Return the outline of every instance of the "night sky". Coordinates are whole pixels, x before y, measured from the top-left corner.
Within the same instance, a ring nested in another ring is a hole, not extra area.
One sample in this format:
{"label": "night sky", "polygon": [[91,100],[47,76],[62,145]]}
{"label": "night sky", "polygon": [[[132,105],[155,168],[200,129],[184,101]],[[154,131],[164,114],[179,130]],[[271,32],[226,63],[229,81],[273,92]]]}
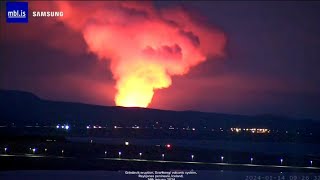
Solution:
{"label": "night sky", "polygon": [[[320,105],[320,46],[320,2],[198,2],[194,1],[178,2],[155,2],[156,9],[165,9],[170,7],[181,6],[188,11],[199,14],[203,17],[206,24],[212,24],[220,30],[225,33],[227,40],[224,57],[212,60],[210,59],[190,69],[189,73],[183,76],[174,76],[170,88],[156,90],[150,108],[177,110],[191,110],[251,115],[268,113],[287,116],[320,119],[319,109]],[[100,61],[96,55],[87,51],[86,44],[81,34],[68,28],[62,23],[46,18],[29,18],[29,24],[6,24],[2,8],[1,12],[0,75],[0,89],[7,89],[28,91],[48,100],[68,101],[113,106],[116,90],[114,86],[115,82],[109,69],[110,61]]]}

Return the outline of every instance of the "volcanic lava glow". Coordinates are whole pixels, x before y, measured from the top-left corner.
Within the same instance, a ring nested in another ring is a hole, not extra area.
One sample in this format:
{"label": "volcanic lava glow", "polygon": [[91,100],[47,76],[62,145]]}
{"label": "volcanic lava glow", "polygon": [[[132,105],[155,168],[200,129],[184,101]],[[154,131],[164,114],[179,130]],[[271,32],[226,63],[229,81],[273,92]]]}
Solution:
{"label": "volcanic lava glow", "polygon": [[[99,59],[110,61],[110,69],[116,82],[116,86],[117,92],[115,96],[115,103],[120,106],[137,107],[147,107],[152,100],[155,90],[169,87],[172,84],[171,77],[175,75],[183,75],[187,73],[191,67],[195,66],[204,61],[209,57],[212,59],[223,55],[223,51],[226,40],[224,34],[207,23],[197,15],[191,13],[181,8],[155,8],[152,2],[126,2],[122,1],[118,2],[113,1],[109,2],[62,2],[58,1],[56,4],[60,11],[64,11],[64,16],[60,20],[67,26],[73,30],[82,33],[84,39],[88,47],[88,51],[96,55]],[[198,16],[198,21],[193,18]]]}
{"label": "volcanic lava glow", "polygon": [[134,106],[141,107],[147,107],[151,101],[154,93],[154,89],[158,89],[168,87],[171,83],[171,79],[164,72],[160,65],[144,64],[139,65],[130,72],[128,72],[129,74],[118,80],[117,85],[118,92],[115,98],[115,101],[117,105],[125,106],[130,107]]}

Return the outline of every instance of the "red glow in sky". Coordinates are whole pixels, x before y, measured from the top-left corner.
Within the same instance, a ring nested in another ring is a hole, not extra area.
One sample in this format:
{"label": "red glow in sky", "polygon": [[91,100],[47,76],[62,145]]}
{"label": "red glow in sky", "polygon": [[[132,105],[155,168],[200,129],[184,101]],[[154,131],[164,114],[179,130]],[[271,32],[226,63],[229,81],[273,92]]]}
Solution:
{"label": "red glow in sky", "polygon": [[192,19],[190,14],[182,9],[167,9],[159,11],[154,8],[151,2],[96,2],[91,4],[75,2],[57,2],[58,9],[64,12],[64,17],[60,19],[66,25],[76,31],[81,32],[90,52],[95,53],[100,60],[111,60],[110,69],[116,82],[116,86],[117,92],[114,99],[116,105],[130,107],[146,107],[151,103],[155,90],[159,89],[168,88],[172,83],[171,77],[177,75],[183,75],[187,73],[191,67],[195,66],[204,61],[210,56],[222,56],[225,45],[225,35],[221,32],[211,27],[198,23]]}
{"label": "red glow in sky", "polygon": [[[319,119],[319,61],[320,53],[317,49],[319,40],[319,12],[315,3],[311,6],[301,3],[288,3],[288,6],[279,6],[279,2],[271,2],[273,7],[267,8],[260,2],[233,5],[213,1],[193,2],[160,2],[142,1],[136,2],[110,1],[106,2],[40,1],[29,1],[29,11],[64,11],[64,17],[29,17],[29,24],[6,24],[5,15],[1,17],[1,56],[0,89],[6,89],[28,91],[48,100],[78,102],[110,106],[116,104],[124,106],[137,106],[173,110],[193,110],[241,114],[281,114],[300,117],[315,117]],[[226,45],[226,35],[229,39]],[[218,29],[212,26],[218,25]]]}

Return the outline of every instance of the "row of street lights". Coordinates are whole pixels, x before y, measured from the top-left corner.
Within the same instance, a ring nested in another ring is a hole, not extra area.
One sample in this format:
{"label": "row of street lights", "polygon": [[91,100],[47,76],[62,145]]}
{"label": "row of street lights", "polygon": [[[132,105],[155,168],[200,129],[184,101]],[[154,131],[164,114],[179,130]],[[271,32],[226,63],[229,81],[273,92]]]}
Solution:
{"label": "row of street lights", "polygon": [[[121,158],[121,156],[122,152],[120,150],[118,153],[118,157]],[[142,157],[142,153],[140,151],[139,156],[141,160]],[[107,155],[107,151],[105,151],[105,158]]]}
{"label": "row of street lights", "polygon": [[[30,152],[31,150],[34,155],[37,151],[37,148],[29,148]],[[280,165],[283,165],[284,161],[284,160],[282,157],[280,160]],[[220,159],[221,159],[221,163],[224,163],[224,156],[221,156]],[[8,151],[8,147],[5,147],[4,149],[5,155]],[[120,150],[118,153],[118,157],[121,158],[122,153]],[[254,159],[252,156],[250,159],[250,163],[253,164]],[[163,161],[165,157],[165,156],[164,152],[162,155],[161,153],[161,157]],[[191,155],[191,159],[193,162],[195,157],[192,153]],[[313,161],[311,160],[309,162],[311,167],[312,165],[313,167]],[[62,148],[61,153],[62,157],[64,155],[64,151]],[[139,156],[140,160],[142,158],[142,154],[140,151]],[[107,157],[107,153],[109,152],[105,151],[104,150],[105,157]],[[46,148],[44,150],[46,153],[48,149]]]}
{"label": "row of street lights", "polygon": [[[280,160],[280,165],[283,165],[284,160],[282,157]],[[221,156],[220,159],[221,159],[221,163],[224,163],[224,156]],[[250,163],[253,164],[254,159],[252,156],[250,159]],[[191,160],[194,161],[195,156],[192,154],[191,155]],[[162,160],[164,160],[165,156],[165,154],[161,154]],[[310,166],[313,166],[313,162],[314,161],[310,160]],[[118,151],[119,158],[121,158],[121,154],[123,153],[119,152]],[[141,151],[139,154],[140,160],[142,156],[142,155]],[[105,156],[107,155],[107,151],[105,151]]]}
{"label": "row of street lights", "polygon": [[[29,148],[30,152],[31,150],[33,154],[35,154],[37,150],[37,148]],[[61,153],[62,157],[64,155],[64,151],[62,148]],[[48,149],[46,147],[44,150],[46,154],[48,150]]]}
{"label": "row of street lights", "polygon": [[[37,148],[31,148],[30,146],[29,151],[31,151],[34,155],[37,151]],[[4,150],[5,155],[8,151],[8,147],[5,147]],[[61,154],[63,155],[64,154],[64,150],[61,150]],[[47,152],[48,150],[49,149],[45,148],[44,151]]]}

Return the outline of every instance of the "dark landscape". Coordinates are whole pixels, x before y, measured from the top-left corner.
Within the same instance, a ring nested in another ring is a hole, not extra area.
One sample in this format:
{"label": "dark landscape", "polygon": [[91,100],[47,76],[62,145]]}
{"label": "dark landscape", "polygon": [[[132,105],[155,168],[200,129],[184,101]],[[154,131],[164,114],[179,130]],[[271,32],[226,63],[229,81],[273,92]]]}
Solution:
{"label": "dark landscape", "polygon": [[[1,141],[1,170],[22,170],[26,169],[35,170],[61,170],[65,169],[74,170],[164,170],[176,169],[187,170],[246,170],[276,172],[280,171],[293,172],[318,172],[320,168],[314,168],[320,164],[319,139],[320,135],[317,129],[319,125],[318,121],[285,118],[269,115],[246,116],[188,111],[168,111],[152,109],[139,108],[107,107],[76,103],[47,101],[27,92],[2,90],[0,94],[1,122]],[[298,147],[299,144],[305,144],[306,151],[291,150],[284,151],[279,148],[274,153],[253,149],[249,151],[244,150],[250,143],[269,143],[275,149],[282,144],[297,144],[292,147]],[[208,146],[180,146],[179,142],[184,140],[193,141],[207,141]],[[221,147],[209,144],[218,142],[231,145],[240,142],[243,150]],[[251,129],[256,128],[269,129],[267,133],[261,133],[249,131],[233,132],[231,128]],[[62,125],[69,125],[68,129],[62,129]],[[286,160],[280,163],[280,159]],[[134,144],[135,140],[140,143]],[[286,123],[286,121],[295,123]]]}

